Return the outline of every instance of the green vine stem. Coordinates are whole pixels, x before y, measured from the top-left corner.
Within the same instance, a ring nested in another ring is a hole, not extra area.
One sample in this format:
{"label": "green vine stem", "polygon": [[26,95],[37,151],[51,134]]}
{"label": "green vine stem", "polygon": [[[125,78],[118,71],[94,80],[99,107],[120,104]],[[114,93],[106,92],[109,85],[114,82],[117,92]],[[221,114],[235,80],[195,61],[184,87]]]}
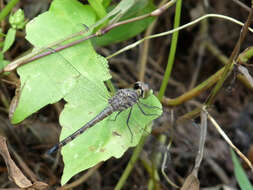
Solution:
{"label": "green vine stem", "polygon": [[213,104],[213,103],[218,92],[222,87],[226,79],[229,75],[231,70],[233,67],[235,63],[235,61],[239,53],[240,49],[241,46],[248,32],[248,29],[250,25],[251,21],[253,17],[253,8],[251,8],[251,10],[248,16],[247,20],[244,25],[241,32],[238,40],[233,51],[230,56],[229,61],[226,63],[224,71],[222,74],[221,78],[216,85],[212,91],[206,102],[208,102],[205,104],[209,105]]}
{"label": "green vine stem", "polygon": [[122,188],[124,185],[133,168],[135,163],[138,159],[144,145],[146,137],[146,135],[143,135],[138,145],[134,150],[133,154],[129,162],[128,163],[128,164],[120,178],[115,188],[114,189],[114,190],[118,190],[122,189]]}
{"label": "green vine stem", "polygon": [[[179,31],[175,31],[172,36],[172,40],[170,50],[167,67],[166,68],[164,77],[158,94],[158,99],[161,101],[163,97],[167,87],[169,78],[170,78],[171,73],[174,61],[176,50],[178,38]],[[178,0],[176,3],[176,12],[174,22],[174,29],[178,28],[180,24],[181,8],[182,4],[182,0]]]}
{"label": "green vine stem", "polygon": [[0,13],[0,22],[7,16],[12,9],[19,1],[20,0],[10,0],[12,1],[8,1],[10,2],[4,7]]}

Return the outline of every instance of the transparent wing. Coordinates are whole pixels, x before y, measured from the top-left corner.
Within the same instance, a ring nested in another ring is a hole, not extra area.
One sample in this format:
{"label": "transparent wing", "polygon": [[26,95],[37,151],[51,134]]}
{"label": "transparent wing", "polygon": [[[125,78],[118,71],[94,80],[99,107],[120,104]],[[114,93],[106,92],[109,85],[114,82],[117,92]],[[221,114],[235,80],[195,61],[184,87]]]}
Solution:
{"label": "transparent wing", "polygon": [[[110,97],[109,93],[104,83],[104,79],[111,77],[107,74],[109,73],[107,63],[102,60],[100,62],[102,65],[100,70],[98,70],[98,67],[93,67],[94,60],[77,60],[74,58],[79,56],[77,54],[75,57],[71,56],[71,51],[65,50],[61,52],[57,52],[54,54],[61,58],[63,64],[69,72],[73,72],[73,80],[75,84],[64,97],[67,102],[65,109],[61,115],[60,120],[61,125],[66,128],[66,130],[62,130],[61,139],[65,138],[77,130],[94,117],[108,105],[108,100]],[[96,59],[103,59],[102,57],[96,54]]]}
{"label": "transparent wing", "polygon": [[[96,95],[100,98],[105,100],[103,101],[107,101],[110,97],[110,95],[105,85],[101,85],[101,82],[104,82],[105,76],[108,76],[105,78],[111,78],[111,76],[109,75],[107,63],[101,61],[102,67],[102,69],[98,71],[96,66],[93,69],[93,60],[78,60],[78,61],[72,56],[71,58],[71,51],[65,50],[61,52],[56,52],[55,54],[59,56],[68,69],[72,71],[74,74],[73,76],[74,80],[81,82],[83,84],[80,84],[73,88],[82,88],[84,92],[92,92],[97,91]],[[93,55],[98,59],[102,59],[102,57],[96,54]],[[77,57],[79,56],[74,56]],[[71,89],[74,90],[76,89]]]}

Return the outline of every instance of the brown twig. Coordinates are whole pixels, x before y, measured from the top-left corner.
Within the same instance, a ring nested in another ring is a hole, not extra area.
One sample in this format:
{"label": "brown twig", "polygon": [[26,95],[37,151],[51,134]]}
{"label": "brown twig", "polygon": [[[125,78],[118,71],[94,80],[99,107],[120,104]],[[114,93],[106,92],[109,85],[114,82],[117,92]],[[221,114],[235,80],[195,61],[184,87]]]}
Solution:
{"label": "brown twig", "polygon": [[222,87],[225,80],[229,74],[232,66],[233,66],[234,60],[236,60],[237,57],[239,53],[241,45],[245,39],[246,36],[248,32],[248,29],[252,20],[253,16],[253,8],[251,8],[251,10],[245,23],[242,29],[238,40],[235,47],[234,48],[232,52],[226,65],[223,73],[221,77],[221,79],[216,85],[211,93],[210,97],[207,100],[207,105],[212,105],[218,92],[221,88]]}
{"label": "brown twig", "polygon": [[8,169],[9,177],[15,184],[22,188],[26,188],[31,186],[32,184],[29,179],[26,178],[26,177],[16,165],[14,161],[12,159],[10,155],[6,144],[6,140],[4,137],[0,136],[0,153],[4,159],[5,162]]}
{"label": "brown twig", "polygon": [[21,167],[23,172],[26,173],[26,174],[29,178],[33,182],[37,181],[37,177],[33,172],[27,165],[23,160],[14,149],[10,147],[10,149],[12,153],[15,158],[15,159],[18,163],[20,167]]}
{"label": "brown twig", "polygon": [[[144,41],[142,50],[140,56],[140,67],[139,71],[140,69],[138,80],[140,81],[144,81],[145,71],[146,71],[145,67],[146,68],[148,53],[149,48],[150,40],[145,40],[147,41]],[[145,33],[144,37],[151,35],[157,23],[157,20],[155,20],[148,28]],[[165,3],[165,1],[168,1],[166,0],[164,1],[162,1],[159,5],[161,8]],[[173,1],[170,1],[171,5],[172,5]]]}
{"label": "brown twig", "polygon": [[71,189],[78,186],[84,182],[96,171],[97,171],[102,164],[103,163],[100,163],[95,166],[89,169],[88,172],[87,172],[77,180],[69,184],[65,185],[63,187],[56,189],[59,190],[64,190]]}
{"label": "brown twig", "polygon": [[[222,73],[221,78],[214,88],[207,100],[206,103],[207,101],[206,105],[208,106],[212,105],[218,92],[221,88],[226,79],[230,72],[233,67],[234,61],[238,56],[240,49],[241,45],[245,39],[249,27],[253,16],[253,9],[252,7],[249,15],[242,29],[238,40],[235,47],[234,48],[227,63],[223,69],[224,69]],[[201,109],[199,108],[197,108],[192,111],[178,118],[177,123],[179,123],[184,122],[184,121],[195,117],[200,114]]]}
{"label": "brown twig", "polygon": [[[208,51],[214,55],[218,60],[220,60],[221,63],[225,65],[228,61],[228,58],[214,45],[212,43],[206,42],[205,45]],[[247,78],[243,75],[239,73],[237,76],[238,80],[243,84],[250,90],[253,90],[253,88],[250,84]],[[239,61],[236,63],[240,64],[241,60],[241,59],[245,59],[245,56],[244,58],[243,53],[247,50],[243,50],[245,51],[239,54],[241,55],[239,55],[237,60]],[[246,59],[248,59],[247,57]]]}
{"label": "brown twig", "polygon": [[0,73],[5,72],[9,72],[16,69],[18,67],[22,65],[38,59],[49,55],[62,50],[73,46],[80,43],[88,40],[105,34],[114,28],[118,27],[125,24],[131,23],[137,21],[142,20],[149,17],[155,17],[161,15],[167,8],[171,6],[171,4],[175,2],[175,0],[172,0],[161,7],[155,10],[150,13],[137,17],[112,24],[106,27],[101,29],[95,33],[80,39],[73,41],[72,42],[65,45],[62,45],[53,49],[52,51],[52,48],[60,44],[64,41],[71,39],[77,36],[77,34],[82,34],[85,32],[80,32],[76,34],[73,34],[72,36],[54,43],[48,46],[21,58],[12,62],[5,67]]}

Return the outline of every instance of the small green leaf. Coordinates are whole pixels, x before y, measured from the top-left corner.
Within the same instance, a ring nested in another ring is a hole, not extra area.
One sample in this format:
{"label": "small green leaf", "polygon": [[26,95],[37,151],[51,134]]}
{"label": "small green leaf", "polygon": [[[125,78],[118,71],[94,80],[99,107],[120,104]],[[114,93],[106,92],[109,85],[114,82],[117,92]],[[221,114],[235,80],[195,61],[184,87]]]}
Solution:
{"label": "small green leaf", "polygon": [[232,160],[234,164],[234,170],[237,181],[239,185],[242,190],[253,190],[253,188],[250,182],[241,165],[238,159],[238,158],[232,149],[230,149],[231,151]]}
{"label": "small green leaf", "polygon": [[132,8],[135,3],[135,1],[133,0],[123,0],[119,2],[105,17],[101,19],[97,22],[96,22],[94,27],[96,27],[102,24],[109,19],[110,19],[109,25],[110,24],[112,24],[116,22],[131,8]]}
{"label": "small green leaf", "polygon": [[[23,120],[30,115],[48,104],[51,104],[57,102],[69,93],[76,92],[71,88],[74,88],[76,83],[79,79],[80,74],[97,80],[98,81],[108,80],[110,76],[108,72],[108,67],[105,59],[98,55],[97,55],[89,41],[87,41],[75,46],[35,61],[18,68],[17,71],[21,79],[21,86],[24,86],[20,97],[19,104],[12,118],[12,123],[17,123]],[[26,39],[37,48],[44,47],[51,43],[64,38],[74,33],[84,30],[81,22],[89,26],[95,22],[95,15],[91,8],[83,5],[77,1],[61,0],[55,0],[51,5],[50,10],[42,14],[35,18],[27,24],[26,29],[27,34]],[[92,73],[97,73],[97,76],[89,75]]]}
{"label": "small green leaf", "polygon": [[10,15],[9,19],[10,25],[11,23],[12,28],[17,29],[23,29],[25,26],[27,22],[26,23],[24,13],[22,9],[18,9],[14,14]]}
{"label": "small green leaf", "polygon": [[[142,20],[122,25],[118,27],[113,29],[106,34],[98,38],[95,38],[92,40],[95,45],[100,46],[105,46],[113,43],[117,43],[126,40],[135,36],[139,34],[147,28],[154,20],[154,18],[147,18]],[[126,14],[119,20],[124,20],[128,19],[148,13],[154,10],[156,8],[155,7],[150,1],[146,0],[140,0],[129,9],[127,13],[123,13]]]}
{"label": "small green leaf", "polygon": [[4,41],[3,51],[2,51],[3,53],[7,51],[13,44],[15,40],[16,30],[12,28],[10,28],[7,33],[6,37]]}
{"label": "small green leaf", "polygon": [[112,0],[103,0],[102,2],[104,7],[106,8],[110,5],[111,1]]}

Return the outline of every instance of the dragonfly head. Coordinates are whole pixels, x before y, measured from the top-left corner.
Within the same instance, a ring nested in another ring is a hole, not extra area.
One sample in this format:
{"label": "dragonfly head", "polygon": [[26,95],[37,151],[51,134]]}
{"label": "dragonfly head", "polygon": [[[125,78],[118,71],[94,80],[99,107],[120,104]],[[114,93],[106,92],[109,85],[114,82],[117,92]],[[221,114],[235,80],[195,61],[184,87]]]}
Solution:
{"label": "dragonfly head", "polygon": [[144,98],[144,99],[148,97],[152,91],[150,90],[148,84],[138,81],[138,83],[137,81],[134,85],[134,88],[133,88],[138,94],[140,98]]}

